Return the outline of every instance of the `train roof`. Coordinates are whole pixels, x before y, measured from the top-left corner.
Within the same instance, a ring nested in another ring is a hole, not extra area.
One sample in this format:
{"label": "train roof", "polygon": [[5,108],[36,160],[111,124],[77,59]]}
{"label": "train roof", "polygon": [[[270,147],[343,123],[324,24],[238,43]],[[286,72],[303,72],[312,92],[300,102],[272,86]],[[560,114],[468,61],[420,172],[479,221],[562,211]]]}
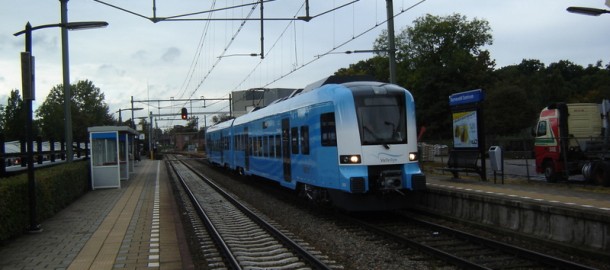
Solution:
{"label": "train roof", "polygon": [[206,132],[212,132],[219,129],[223,129],[232,126],[233,123],[235,119],[230,119],[213,125],[209,127],[208,128]]}
{"label": "train roof", "polygon": [[227,128],[233,125],[237,125],[270,115],[279,113],[309,104],[332,100],[331,95],[321,99],[321,96],[316,95],[295,99],[294,97],[300,96],[318,89],[325,91],[330,88],[334,89],[341,88],[353,91],[366,86],[373,87],[387,85],[391,84],[375,81],[371,76],[331,76],[308,85],[304,88],[295,90],[292,94],[287,97],[277,100],[265,107],[256,110],[229,121],[223,122],[210,127],[210,131]]}
{"label": "train roof", "polygon": [[338,76],[334,75],[325,78],[321,80],[315,82],[308,85],[300,92],[304,93],[320,87],[327,84],[341,84],[350,82],[365,81],[376,81],[373,77],[366,75],[360,75],[342,76]]}

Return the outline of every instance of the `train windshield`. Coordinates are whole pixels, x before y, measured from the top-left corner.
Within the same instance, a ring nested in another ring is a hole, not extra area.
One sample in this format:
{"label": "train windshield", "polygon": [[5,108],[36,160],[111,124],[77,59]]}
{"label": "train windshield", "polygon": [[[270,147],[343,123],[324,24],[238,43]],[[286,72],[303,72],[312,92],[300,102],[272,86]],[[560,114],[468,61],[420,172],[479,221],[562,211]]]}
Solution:
{"label": "train windshield", "polygon": [[361,92],[354,92],[360,135],[362,145],[383,145],[387,147],[388,144],[402,144],[407,143],[405,97],[403,91],[392,91],[388,90],[381,94],[367,91]]}

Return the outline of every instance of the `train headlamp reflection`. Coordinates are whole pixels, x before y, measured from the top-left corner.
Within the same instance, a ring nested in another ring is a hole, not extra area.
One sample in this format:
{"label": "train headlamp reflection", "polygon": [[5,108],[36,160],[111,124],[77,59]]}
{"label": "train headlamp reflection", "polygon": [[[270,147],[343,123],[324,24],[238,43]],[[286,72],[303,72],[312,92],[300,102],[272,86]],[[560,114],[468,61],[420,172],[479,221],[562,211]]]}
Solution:
{"label": "train headlamp reflection", "polygon": [[360,155],[341,155],[340,158],[340,163],[343,164],[357,164],[361,163],[361,159]]}

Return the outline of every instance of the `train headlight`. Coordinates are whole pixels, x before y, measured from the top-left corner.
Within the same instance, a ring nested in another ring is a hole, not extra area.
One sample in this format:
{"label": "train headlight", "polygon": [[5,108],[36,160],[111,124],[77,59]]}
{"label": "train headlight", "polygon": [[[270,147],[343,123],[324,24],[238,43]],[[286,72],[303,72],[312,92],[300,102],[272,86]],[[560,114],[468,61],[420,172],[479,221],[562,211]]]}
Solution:
{"label": "train headlight", "polygon": [[416,152],[412,152],[410,153],[409,154],[409,161],[417,161],[418,159],[418,153]]}
{"label": "train headlight", "polygon": [[341,155],[340,158],[340,163],[343,164],[357,164],[361,163],[361,159],[360,155]]}

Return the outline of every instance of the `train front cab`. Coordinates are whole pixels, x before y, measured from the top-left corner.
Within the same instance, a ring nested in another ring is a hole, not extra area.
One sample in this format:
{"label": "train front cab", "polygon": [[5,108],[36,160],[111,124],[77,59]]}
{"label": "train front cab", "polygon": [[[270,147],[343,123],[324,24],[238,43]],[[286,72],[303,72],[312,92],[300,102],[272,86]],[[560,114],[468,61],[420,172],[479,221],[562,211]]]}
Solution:
{"label": "train front cab", "polygon": [[414,101],[410,93],[404,89],[394,85],[354,85],[350,88],[353,94],[353,99],[337,99],[336,133],[339,164],[340,185],[337,189],[329,191],[333,203],[344,209],[358,211],[384,209],[397,209],[406,207],[405,195],[412,191],[422,190],[426,188],[426,179],[419,166],[418,160]]}

